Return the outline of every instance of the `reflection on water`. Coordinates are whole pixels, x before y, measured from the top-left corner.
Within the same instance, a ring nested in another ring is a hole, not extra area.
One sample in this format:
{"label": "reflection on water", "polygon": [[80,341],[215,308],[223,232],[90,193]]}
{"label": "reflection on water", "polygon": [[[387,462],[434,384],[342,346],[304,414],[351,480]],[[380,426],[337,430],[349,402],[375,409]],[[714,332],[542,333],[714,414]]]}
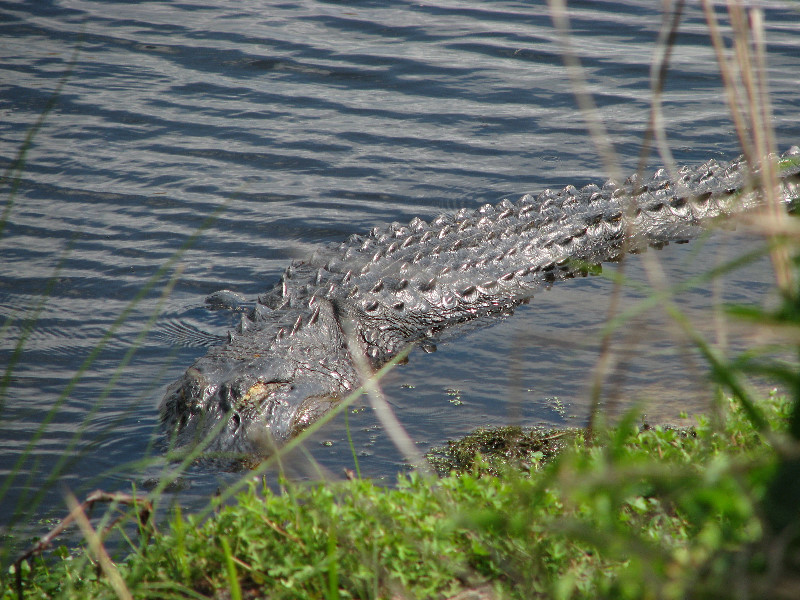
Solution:
{"label": "reflection on water", "polygon": [[[123,488],[159,473],[158,466],[142,470],[136,463],[159,452],[156,408],[164,387],[205,351],[202,343],[226,331],[232,315],[203,308],[204,296],[225,287],[253,300],[295,256],[385,222],[402,221],[538,190],[602,181],[603,173],[573,99],[546,8],[511,2],[342,6],[327,2],[286,3],[263,10],[239,3],[138,4],[66,0],[55,4],[6,2],[0,5],[0,158],[7,169],[78,51],[60,98],[29,149],[0,240],[1,363],[12,366],[0,424],[0,475],[4,483],[3,522],[11,521],[40,500],[57,512],[64,503],[49,478],[79,492],[96,487]],[[602,277],[560,284],[494,327],[470,332],[431,355],[416,352],[384,382],[384,390],[410,435],[423,448],[485,424],[581,422],[588,408],[586,381],[594,365],[611,285]],[[662,19],[653,2],[576,3],[571,12],[575,46],[624,171],[634,171],[649,109],[649,62]],[[621,411],[641,400],[650,418],[669,419],[707,406],[706,369],[656,308],[621,330],[608,400]],[[667,133],[679,163],[733,157],[738,151],[700,13],[689,6],[674,53],[663,101]],[[797,117],[797,8],[765,2],[774,120],[781,149],[800,141]],[[716,285],[704,284],[678,299],[709,336],[740,348],[751,341],[752,332],[720,329],[711,309],[717,300],[765,303],[771,284],[768,262],[763,259]],[[671,281],[685,281],[757,243],[724,231],[702,244],[669,248],[657,254]],[[349,415],[362,473],[391,481],[402,460],[367,409]],[[339,420],[309,444],[323,467],[336,476],[353,461]],[[233,476],[199,466],[187,476],[180,502],[196,506]],[[163,275],[159,271],[220,206],[220,215]],[[642,260],[635,257],[625,273],[643,283]],[[633,289],[625,306],[647,294]]]}

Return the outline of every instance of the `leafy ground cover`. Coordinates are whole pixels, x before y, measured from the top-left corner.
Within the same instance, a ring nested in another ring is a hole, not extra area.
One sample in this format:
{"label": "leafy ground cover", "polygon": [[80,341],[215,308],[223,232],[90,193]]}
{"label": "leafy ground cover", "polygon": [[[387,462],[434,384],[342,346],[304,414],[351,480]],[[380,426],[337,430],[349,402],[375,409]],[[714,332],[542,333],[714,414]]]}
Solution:
{"label": "leafy ground cover", "polygon": [[[38,557],[21,565],[22,597],[337,598],[583,598],[797,597],[800,581],[792,572],[788,528],[776,531],[768,520],[769,489],[779,465],[778,454],[733,402],[720,422],[700,416],[692,429],[644,427],[633,416],[589,444],[582,432],[574,432],[555,456],[542,447],[527,454],[527,471],[517,462],[498,477],[487,473],[486,465],[503,472],[499,464],[476,453],[470,471],[434,479],[413,473],[400,477],[396,487],[383,489],[364,479],[296,486],[286,482],[280,494],[254,483],[232,503],[204,520],[176,512],[163,531],[142,531],[141,541],[129,540],[128,553],[104,568],[92,543],[79,551],[59,550],[49,558]],[[775,432],[785,429],[791,407],[783,398],[771,398],[764,409]],[[17,598],[13,573],[8,573],[2,598]]]}

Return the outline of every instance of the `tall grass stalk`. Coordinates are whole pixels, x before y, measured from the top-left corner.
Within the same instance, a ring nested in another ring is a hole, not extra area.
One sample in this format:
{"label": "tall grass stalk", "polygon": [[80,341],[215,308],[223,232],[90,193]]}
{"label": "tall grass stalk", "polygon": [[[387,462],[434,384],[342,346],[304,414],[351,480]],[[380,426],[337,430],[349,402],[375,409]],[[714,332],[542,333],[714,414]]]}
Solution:
{"label": "tall grass stalk", "polygon": [[242,593],[236,568],[233,555],[231,551],[230,545],[226,537],[222,536],[219,540],[221,546],[224,554],[228,580],[230,596],[232,600],[242,600]]}
{"label": "tall grass stalk", "polygon": [[113,562],[106,551],[100,538],[97,534],[78,502],[72,494],[67,494],[67,503],[77,522],[85,538],[92,553],[99,564],[105,576],[108,580],[116,595],[121,600],[134,600],[131,594]]}

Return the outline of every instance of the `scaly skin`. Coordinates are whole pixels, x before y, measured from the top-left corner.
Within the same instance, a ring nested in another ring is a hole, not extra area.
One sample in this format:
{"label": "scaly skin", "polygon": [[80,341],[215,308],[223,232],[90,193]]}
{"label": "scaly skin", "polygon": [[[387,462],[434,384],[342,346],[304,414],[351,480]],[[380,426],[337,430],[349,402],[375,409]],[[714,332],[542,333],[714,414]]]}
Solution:
{"label": "scaly skin", "polygon": [[[586,274],[590,266],[618,259],[621,253],[693,239],[712,219],[756,208],[764,202],[756,184],[745,185],[747,167],[741,158],[728,163],[709,162],[692,169],[683,167],[673,180],[662,168],[643,184],[633,176],[619,187],[608,181],[602,188],[590,185],[578,190],[571,185],[558,192],[547,190],[537,197],[526,195],[513,204],[509,200],[425,222],[415,217],[408,225],[394,224],[319,250],[307,260],[293,262],[276,285],[265,293],[225,344],[212,349],[169,388],[161,405],[162,420],[179,445],[208,441],[207,451],[243,454],[265,454],[307,426],[361,384],[350,351],[364,353],[373,369],[382,365],[409,343],[429,343],[448,327],[492,314],[506,313],[555,281]],[[783,156],[778,193],[782,203],[800,198],[800,149],[794,147]]]}

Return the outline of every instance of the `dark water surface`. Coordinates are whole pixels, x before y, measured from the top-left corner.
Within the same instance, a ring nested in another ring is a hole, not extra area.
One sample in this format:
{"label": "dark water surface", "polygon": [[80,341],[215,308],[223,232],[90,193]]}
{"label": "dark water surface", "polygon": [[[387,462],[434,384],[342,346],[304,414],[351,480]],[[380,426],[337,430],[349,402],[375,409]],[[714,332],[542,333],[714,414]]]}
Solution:
{"label": "dark water surface", "polygon": [[[160,466],[136,464],[160,454],[157,406],[165,387],[206,350],[199,344],[226,331],[231,315],[204,309],[204,296],[225,287],[253,299],[277,278],[291,259],[382,223],[434,217],[441,212],[571,184],[601,182],[606,175],[576,106],[546,5],[521,2],[158,2],[137,3],[66,0],[59,2],[0,2],[0,167],[7,170],[63,77],[64,88],[29,149],[15,194],[4,181],[1,206],[8,211],[0,242],[0,366],[11,371],[0,409],[0,524],[19,523],[25,512],[62,514],[63,490],[126,489],[160,473]],[[429,355],[417,351],[384,382],[384,390],[409,434],[422,450],[481,425],[582,423],[588,412],[587,388],[612,287],[606,279],[594,278],[560,284],[495,327],[470,332]],[[634,172],[649,109],[649,67],[661,23],[660,3],[650,1],[602,2],[571,2],[574,41],[624,172]],[[711,396],[706,371],[658,308],[617,336],[620,362],[610,382],[609,399],[625,408],[642,401],[649,416],[663,420],[706,409]],[[664,121],[678,163],[732,158],[739,152],[701,12],[693,3],[686,10],[665,91]],[[774,122],[779,149],[800,143],[800,16],[796,3],[764,2]],[[754,340],[746,331],[720,329],[711,308],[719,300],[762,304],[769,301],[773,278],[766,258],[714,285],[708,284],[679,297],[688,314],[714,339],[739,347]],[[758,243],[721,231],[702,244],[667,248],[656,255],[671,281],[685,281]],[[349,417],[363,475],[392,481],[403,460],[367,409]],[[337,476],[354,462],[340,422],[335,422],[307,445],[322,466]],[[177,500],[188,507],[203,505],[211,493],[239,476],[199,467],[188,474]],[[220,215],[161,277],[160,270],[220,206]],[[630,260],[628,274],[644,283],[640,257]],[[645,294],[631,290],[626,306]]]}

